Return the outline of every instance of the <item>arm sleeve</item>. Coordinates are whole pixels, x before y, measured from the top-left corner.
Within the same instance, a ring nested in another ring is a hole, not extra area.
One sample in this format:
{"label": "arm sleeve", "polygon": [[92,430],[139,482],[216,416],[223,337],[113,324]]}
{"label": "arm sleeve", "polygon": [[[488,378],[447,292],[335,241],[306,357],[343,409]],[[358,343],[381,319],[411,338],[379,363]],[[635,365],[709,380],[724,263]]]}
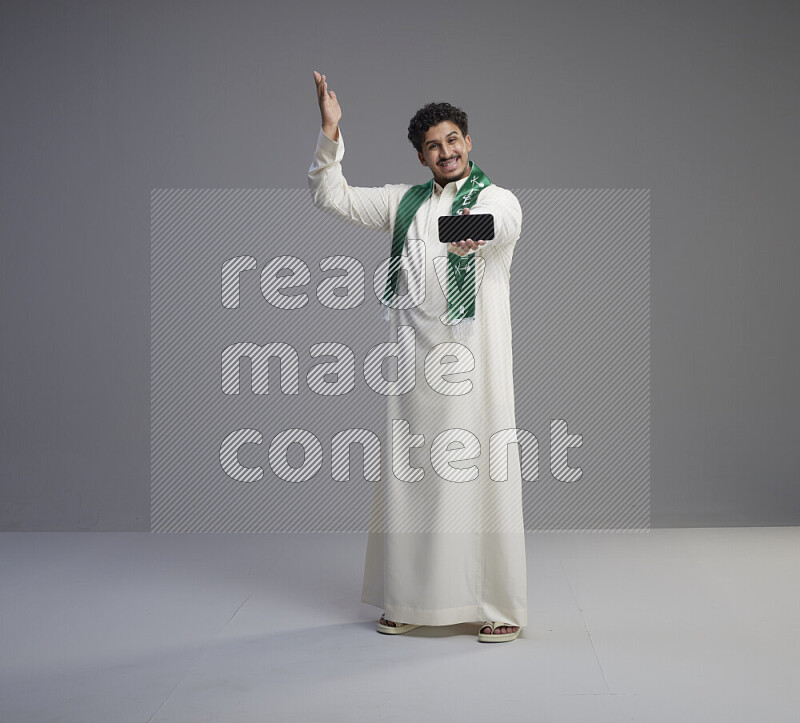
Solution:
{"label": "arm sleeve", "polygon": [[349,220],[382,230],[388,231],[390,227],[389,196],[389,187],[353,187],[348,184],[342,172],[341,161],[344,154],[344,145],[340,128],[338,141],[333,141],[320,129],[314,159],[308,171],[308,181],[313,203],[319,208]]}

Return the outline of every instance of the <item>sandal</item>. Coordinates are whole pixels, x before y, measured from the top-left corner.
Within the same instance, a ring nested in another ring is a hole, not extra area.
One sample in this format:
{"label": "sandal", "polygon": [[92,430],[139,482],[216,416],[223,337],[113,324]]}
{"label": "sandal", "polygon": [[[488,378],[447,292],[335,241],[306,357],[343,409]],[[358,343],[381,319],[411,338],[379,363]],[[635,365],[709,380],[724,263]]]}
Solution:
{"label": "sandal", "polygon": [[[519,635],[521,631],[521,626],[516,626],[506,623],[490,621],[485,621],[479,630],[478,637],[478,642],[505,642],[515,640]],[[518,627],[516,632],[501,634],[495,634],[494,631],[500,627]],[[490,627],[491,633],[486,633],[480,632],[486,627]]]}
{"label": "sandal", "polygon": [[[383,625],[379,620],[376,628],[378,632],[386,634],[403,634],[419,627],[421,625],[401,623],[395,623],[395,626]],[[382,619],[386,620],[384,613]]]}

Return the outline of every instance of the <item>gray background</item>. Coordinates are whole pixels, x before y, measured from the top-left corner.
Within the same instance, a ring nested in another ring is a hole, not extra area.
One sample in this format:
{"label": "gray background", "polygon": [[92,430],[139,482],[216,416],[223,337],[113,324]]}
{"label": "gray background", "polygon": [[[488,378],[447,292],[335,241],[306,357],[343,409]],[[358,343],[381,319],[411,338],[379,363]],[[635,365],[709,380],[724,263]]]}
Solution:
{"label": "gray background", "polygon": [[[150,483],[150,274],[149,207],[152,188],[304,188],[319,123],[311,71],[325,71],[343,106],[347,178],[358,186],[428,180],[404,135],[409,118],[424,101],[447,99],[469,110],[475,157],[491,159],[492,175],[505,188],[651,188],[652,350],[652,526],[797,524],[800,518],[797,466],[794,461],[798,296],[796,234],[800,7],[795,2],[541,3],[118,3],[3,2],[0,12],[2,119],[2,398],[0,528],[8,530],[149,530]],[[514,327],[515,349],[526,329]]]}

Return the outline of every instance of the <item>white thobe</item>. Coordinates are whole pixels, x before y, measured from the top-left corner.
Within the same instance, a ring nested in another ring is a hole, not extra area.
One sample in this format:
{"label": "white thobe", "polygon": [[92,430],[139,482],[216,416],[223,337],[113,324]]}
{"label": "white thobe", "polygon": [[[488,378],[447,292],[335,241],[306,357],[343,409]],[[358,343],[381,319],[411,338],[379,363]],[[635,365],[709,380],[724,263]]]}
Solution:
{"label": "white thobe", "polygon": [[[447,257],[447,246],[438,240],[438,216],[450,215],[454,196],[466,178],[441,186],[435,182],[433,193],[419,208],[408,230],[402,265],[411,278],[424,269],[424,301],[410,308],[389,310],[392,341],[413,329],[416,352],[413,389],[387,398],[387,433],[381,455],[381,479],[375,485],[361,601],[382,608],[387,619],[420,625],[444,625],[491,620],[522,626],[527,624],[526,568],[519,454],[515,430],[509,286],[511,258],[521,227],[521,209],[515,195],[493,183],[482,190],[470,213],[493,213],[496,237],[474,252],[485,261],[484,274],[477,296],[472,334],[455,339],[440,317],[447,307],[446,293],[437,277],[433,259]],[[409,185],[393,184],[373,188],[349,186],[340,168],[344,147],[341,131],[337,142],[320,131],[314,160],[309,170],[309,184],[315,205],[338,216],[388,232],[386,255],[388,259],[397,208]]]}

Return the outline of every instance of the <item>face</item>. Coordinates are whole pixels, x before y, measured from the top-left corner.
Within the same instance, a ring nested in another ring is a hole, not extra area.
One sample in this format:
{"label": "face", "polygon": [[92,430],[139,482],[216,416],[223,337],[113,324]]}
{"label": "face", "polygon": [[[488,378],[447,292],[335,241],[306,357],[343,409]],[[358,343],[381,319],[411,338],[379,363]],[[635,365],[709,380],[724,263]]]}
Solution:
{"label": "face", "polygon": [[469,135],[464,136],[456,124],[450,121],[444,121],[429,128],[422,143],[422,152],[418,154],[420,162],[431,169],[435,180],[442,186],[465,177],[469,174],[468,154],[472,147],[471,140]]}

